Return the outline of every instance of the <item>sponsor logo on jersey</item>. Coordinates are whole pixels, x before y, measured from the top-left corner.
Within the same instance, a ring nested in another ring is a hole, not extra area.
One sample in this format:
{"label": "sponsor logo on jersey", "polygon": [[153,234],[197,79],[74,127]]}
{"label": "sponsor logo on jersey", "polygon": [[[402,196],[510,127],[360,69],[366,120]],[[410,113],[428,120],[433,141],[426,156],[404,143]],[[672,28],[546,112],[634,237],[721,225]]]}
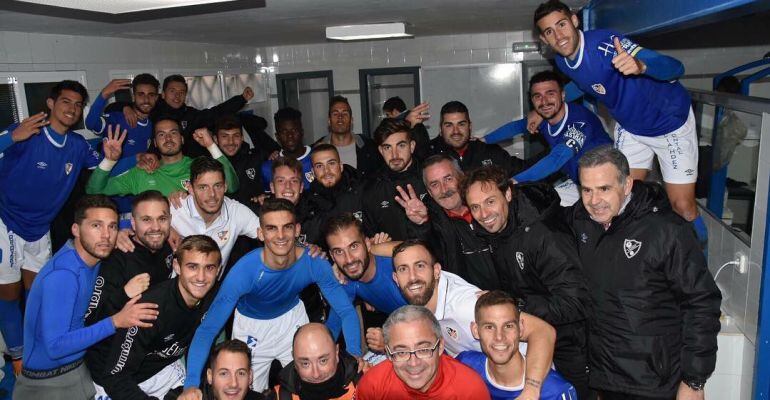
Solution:
{"label": "sponsor logo on jersey", "polygon": [[696,172],[692,169],[688,169],[686,170],[685,171],[685,172],[687,176],[691,176]]}
{"label": "sponsor logo on jersey", "polygon": [[601,95],[605,95],[606,94],[606,90],[604,86],[600,83],[596,83],[596,84],[591,85],[592,89],[597,93]]}
{"label": "sponsor logo on jersey", "polygon": [[228,230],[224,230],[217,233],[217,237],[218,237],[220,241],[225,242],[229,239],[229,232]]}
{"label": "sponsor logo on jersey", "polygon": [[568,147],[579,150],[583,147],[585,141],[586,135],[580,130],[584,127],[585,123],[581,122],[578,122],[569,126],[563,136],[567,139],[566,144]]}
{"label": "sponsor logo on jersey", "polygon": [[305,179],[309,182],[313,182],[315,177],[313,171],[309,171],[304,173]]}
{"label": "sponsor logo on jersey", "polygon": [[69,163],[65,163],[64,170],[65,170],[65,174],[68,175],[70,174],[73,168],[73,164],[68,162]]}
{"label": "sponsor logo on jersey", "polygon": [[175,335],[174,333],[173,333],[169,335],[164,338],[164,342],[166,342],[170,341],[174,339]]}
{"label": "sponsor logo on jersey", "polygon": [[149,179],[147,182],[148,186],[156,186],[157,183],[156,182],[154,179]]}
{"label": "sponsor logo on jersey", "polygon": [[135,145],[135,140],[133,139],[128,139],[127,142],[128,145],[133,146]]}
{"label": "sponsor logo on jersey", "polygon": [[128,357],[130,353],[134,338],[138,331],[138,326],[134,326],[128,329],[124,342],[120,345],[121,351],[118,360],[115,366],[110,373],[115,374],[119,373],[124,367]]}
{"label": "sponsor logo on jersey", "polygon": [[455,340],[458,340],[458,334],[456,330],[450,327],[446,327],[447,334],[452,338]]}
{"label": "sponsor logo on jersey", "polygon": [[629,259],[633,258],[639,252],[642,245],[642,242],[632,239],[625,239],[623,246],[623,249],[626,256]]}
{"label": "sponsor logo on jersey", "polygon": [[523,270],[524,268],[524,254],[521,252],[516,252],[515,255],[515,257],[520,269]]}
{"label": "sponsor logo on jersey", "polygon": [[245,171],[248,178],[252,180],[254,180],[256,175],[256,172],[254,168],[250,168]]}
{"label": "sponsor logo on jersey", "polygon": [[104,279],[101,275],[96,278],[93,292],[90,298],[88,307],[86,312],[83,318],[84,320],[98,307],[104,284]]}
{"label": "sponsor logo on jersey", "polygon": [[481,162],[483,166],[491,166],[493,163],[491,159],[484,159],[486,160],[482,160],[482,162]]}
{"label": "sponsor logo on jersey", "polygon": [[390,206],[390,202],[386,200],[385,200],[381,202],[381,208],[388,208]]}
{"label": "sponsor logo on jersey", "polygon": [[42,161],[41,161],[36,164],[38,169],[40,169],[42,170],[47,168],[48,164]]}

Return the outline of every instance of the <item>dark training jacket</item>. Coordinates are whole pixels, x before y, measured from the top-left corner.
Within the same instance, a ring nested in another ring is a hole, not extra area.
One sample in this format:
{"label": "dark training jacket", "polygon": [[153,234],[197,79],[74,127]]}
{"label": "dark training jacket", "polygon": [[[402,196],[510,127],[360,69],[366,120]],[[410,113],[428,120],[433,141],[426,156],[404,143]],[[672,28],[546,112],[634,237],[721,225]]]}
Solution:
{"label": "dark training jacket", "polygon": [[467,149],[462,156],[444,141],[440,134],[429,142],[429,152],[431,155],[440,154],[446,154],[457,160],[462,170],[467,172],[480,167],[495,165],[504,169],[506,176],[510,177],[524,168],[521,160],[512,156],[505,150],[497,144],[489,144],[476,140],[469,140]]}
{"label": "dark training jacket", "polygon": [[[384,160],[379,152],[375,143],[369,137],[359,134],[353,134],[354,142],[356,146],[357,166],[356,168],[358,172],[362,177],[367,178],[372,174],[376,173],[384,164]],[[331,143],[331,134],[323,137],[314,143],[314,145],[321,143]]]}
{"label": "dark training jacket", "polygon": [[363,220],[361,203],[362,193],[362,183],[356,169],[348,165],[344,165],[341,179],[333,188],[326,188],[315,179],[310,185],[310,189],[301,195],[307,199],[304,203],[305,210],[301,223],[302,233],[305,237],[305,242],[315,244],[327,250],[326,241],[322,231],[327,220],[332,217],[344,213],[351,213],[359,219]]}
{"label": "dark training jacket", "polygon": [[401,186],[406,192],[408,183],[412,185],[417,195],[424,201],[427,194],[422,178],[422,171],[417,160],[413,159],[411,165],[405,170],[401,172],[395,172],[386,166],[379,170],[365,185],[362,198],[364,227],[368,237],[380,232],[387,232],[393,240],[406,240],[408,236],[408,224],[410,224],[403,207],[396,202],[395,197],[399,194],[395,186]]}
{"label": "dark training jacket", "polygon": [[[279,384],[265,397],[270,400],[282,400],[301,399],[300,394],[302,383],[301,379],[295,368],[293,361],[280,371],[279,378]],[[343,399],[354,398],[350,393],[354,393],[356,386],[362,375],[358,370],[358,361],[353,357],[343,351],[340,351],[338,369],[342,369],[343,390],[347,389],[347,393],[340,397],[336,397],[336,399]]]}
{"label": "dark training jacket", "polygon": [[664,189],[660,185],[635,181],[630,200],[623,211],[613,219],[607,230],[592,219],[581,201],[565,211],[576,241],[587,280],[592,310],[589,316],[589,358],[591,387],[638,395],[674,396],[681,378],[706,379],[715,369],[720,311],[721,295],[710,273],[691,224],[672,211]]}

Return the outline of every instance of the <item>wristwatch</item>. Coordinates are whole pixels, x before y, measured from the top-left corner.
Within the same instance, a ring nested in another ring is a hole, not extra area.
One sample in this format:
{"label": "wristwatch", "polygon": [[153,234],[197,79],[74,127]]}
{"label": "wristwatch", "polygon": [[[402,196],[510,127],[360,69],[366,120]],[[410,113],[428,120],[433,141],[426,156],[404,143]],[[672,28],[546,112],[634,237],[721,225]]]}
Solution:
{"label": "wristwatch", "polygon": [[689,377],[682,378],[682,382],[690,388],[695,391],[700,391],[704,390],[705,385],[706,381],[705,379]]}

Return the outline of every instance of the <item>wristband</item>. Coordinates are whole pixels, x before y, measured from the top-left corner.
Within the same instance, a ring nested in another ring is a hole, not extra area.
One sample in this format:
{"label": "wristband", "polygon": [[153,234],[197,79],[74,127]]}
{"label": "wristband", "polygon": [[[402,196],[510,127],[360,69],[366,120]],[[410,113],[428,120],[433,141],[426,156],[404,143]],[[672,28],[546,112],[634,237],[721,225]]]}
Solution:
{"label": "wristband", "polygon": [[213,159],[217,159],[223,156],[223,154],[219,148],[215,143],[212,143],[211,145],[207,147],[207,149],[211,155]]}
{"label": "wristband", "polygon": [[111,159],[104,158],[98,165],[99,169],[104,170],[102,171],[110,172],[115,165],[116,165],[117,161],[109,160]]}

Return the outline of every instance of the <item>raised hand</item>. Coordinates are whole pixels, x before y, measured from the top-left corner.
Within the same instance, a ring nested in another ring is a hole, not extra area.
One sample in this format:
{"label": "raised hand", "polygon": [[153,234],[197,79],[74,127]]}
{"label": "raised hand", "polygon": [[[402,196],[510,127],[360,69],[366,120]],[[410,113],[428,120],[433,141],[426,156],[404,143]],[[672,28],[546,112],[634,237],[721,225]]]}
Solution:
{"label": "raised hand", "polygon": [[407,191],[404,191],[402,187],[397,185],[396,189],[399,193],[399,195],[394,198],[405,210],[407,218],[414,223],[420,225],[428,221],[428,213],[427,208],[415,191],[411,184],[407,184]]}
{"label": "raised hand", "polygon": [[134,230],[126,228],[119,231],[117,236],[116,247],[120,250],[127,253],[134,252],[135,246],[131,238],[134,234]]}
{"label": "raised hand", "polygon": [[186,190],[180,190],[182,191],[177,191],[170,193],[167,197],[169,201],[174,209],[178,209],[182,207],[182,202],[186,199],[189,194]]}
{"label": "raised hand", "polygon": [[203,398],[202,392],[199,388],[191,387],[184,390],[177,398],[177,400],[202,400]]}
{"label": "raised hand", "polygon": [[624,75],[639,75],[644,73],[646,69],[645,63],[629,54],[622,46],[618,37],[614,37],[613,42],[617,54],[612,60],[612,64],[618,71]]}
{"label": "raised hand", "polygon": [[215,143],[214,142],[211,133],[206,127],[196,129],[193,133],[193,139],[203,147],[206,148]]}
{"label": "raised hand", "polygon": [[41,128],[49,124],[49,121],[46,119],[47,115],[45,112],[41,112],[24,119],[11,134],[12,140],[14,142],[18,142],[26,140],[30,137],[39,133]]}
{"label": "raised hand", "polygon": [[141,294],[130,299],[124,306],[122,310],[112,316],[112,321],[115,328],[128,328],[133,326],[137,326],[141,328],[147,328],[152,327],[152,323],[144,321],[153,321],[157,319],[158,311],[157,312],[158,305],[153,303],[136,303],[141,297]]}
{"label": "raised hand", "polygon": [[135,276],[128,281],[124,286],[124,290],[126,294],[130,299],[142,293],[148,289],[150,284],[150,275],[147,273],[143,273]]}
{"label": "raised hand", "polygon": [[531,134],[537,134],[539,127],[543,120],[542,116],[532,109],[527,115],[527,131]]}
{"label": "raised hand", "polygon": [[385,346],[383,332],[381,328],[368,328],[365,335],[366,340],[368,348],[373,351],[381,353],[385,351]]}
{"label": "raised hand", "polygon": [[136,167],[143,170],[149,174],[151,174],[156,171],[160,167],[160,163],[157,155],[153,153],[138,153],[136,156],[137,162]]}
{"label": "raised hand", "polygon": [[102,91],[101,94],[104,99],[109,99],[113,94],[119,90],[125,89],[129,89],[131,86],[131,79],[112,79],[108,84]]}
{"label": "raised hand", "polygon": [[414,127],[416,124],[421,123],[430,118],[430,114],[429,113],[430,107],[429,103],[425,102],[418,105],[411,109],[405,118],[405,120],[409,122],[411,127]]}
{"label": "raised hand", "polygon": [[127,130],[123,129],[121,132],[120,125],[116,126],[114,132],[111,125],[109,125],[107,137],[103,139],[103,149],[105,157],[106,158],[113,161],[118,161],[122,153],[122,145],[127,135]]}
{"label": "raised hand", "polygon": [[375,244],[379,244],[388,242],[392,241],[392,239],[388,233],[384,232],[379,232],[374,235],[371,239],[372,243]]}
{"label": "raised hand", "polygon": [[254,96],[254,92],[252,88],[250,87],[246,87],[243,92],[242,95],[246,102],[250,101]]}
{"label": "raised hand", "polygon": [[136,128],[138,120],[139,120],[139,115],[133,107],[129,106],[125,106],[123,109],[124,118],[131,128]]}

